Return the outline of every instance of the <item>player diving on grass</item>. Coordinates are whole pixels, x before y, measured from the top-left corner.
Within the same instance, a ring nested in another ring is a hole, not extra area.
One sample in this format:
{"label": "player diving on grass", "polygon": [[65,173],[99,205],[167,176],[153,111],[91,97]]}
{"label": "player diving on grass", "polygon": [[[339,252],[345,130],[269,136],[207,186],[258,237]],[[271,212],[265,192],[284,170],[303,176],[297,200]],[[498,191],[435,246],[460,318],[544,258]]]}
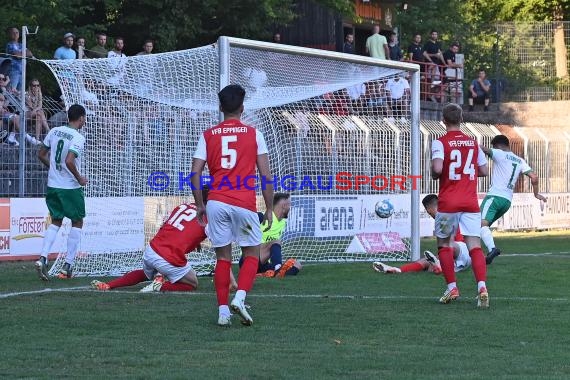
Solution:
{"label": "player diving on grass", "polygon": [[539,193],[538,184],[539,179],[525,160],[514,154],[510,149],[510,144],[508,138],[503,135],[497,135],[491,141],[492,149],[484,147],[480,147],[485,154],[493,161],[493,165],[491,181],[491,186],[481,205],[481,238],[488,250],[488,254],[486,260],[487,265],[492,263],[493,259],[502,253],[495,245],[490,226],[508,211],[511,205],[515,185],[521,173],[530,178],[535,198],[536,198],[546,203],[546,198]]}
{"label": "player diving on grass", "polygon": [[[264,217],[264,213],[258,213],[261,225],[262,233],[262,243],[260,249],[260,254],[257,272],[257,276],[264,277],[275,277],[282,278],[287,275],[297,275],[302,268],[301,262],[293,258],[288,259],[283,264],[282,257],[282,253],[281,240],[286,227],[287,219],[291,206],[290,195],[285,193],[275,193],[273,200],[273,223],[267,231],[267,223],[263,221]],[[243,262],[243,256],[239,262],[240,268]]]}
{"label": "player diving on grass", "polygon": [[[121,277],[106,283],[98,280],[92,281],[91,286],[95,289],[104,291],[122,287],[132,286],[152,279],[152,283],[143,288],[140,292],[164,292],[173,291],[184,292],[196,290],[198,283],[197,275],[186,259],[186,254],[198,249],[202,241],[206,239],[205,227],[201,226],[196,217],[196,207],[194,203],[188,204],[184,203],[176,207],[154,237],[146,247],[143,257],[143,269],[135,270],[128,273]],[[206,184],[202,191],[204,203],[207,202],[209,188]]]}
{"label": "player diving on grass", "polygon": [[[437,256],[426,249],[424,252],[424,258],[404,265],[399,267],[390,266],[381,262],[373,262],[373,269],[378,272],[387,274],[396,273],[416,272],[427,271],[432,272],[437,275],[442,274],[441,264]],[[466,245],[459,229],[451,242],[451,246],[453,249],[454,267],[456,272],[464,270],[471,266],[471,260],[468,249]],[[423,198],[422,203],[426,211],[431,217],[435,219],[438,206],[438,197],[434,194],[429,194]]]}

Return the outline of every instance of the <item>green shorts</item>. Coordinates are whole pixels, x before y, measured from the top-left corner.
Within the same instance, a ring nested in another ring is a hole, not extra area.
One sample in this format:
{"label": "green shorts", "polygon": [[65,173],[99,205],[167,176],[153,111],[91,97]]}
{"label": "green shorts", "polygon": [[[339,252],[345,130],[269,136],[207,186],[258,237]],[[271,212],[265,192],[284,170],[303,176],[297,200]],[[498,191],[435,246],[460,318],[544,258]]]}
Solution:
{"label": "green shorts", "polygon": [[487,221],[490,226],[507,212],[511,206],[511,202],[507,199],[499,196],[488,195],[484,198],[480,207],[481,209],[481,219]]}
{"label": "green shorts", "polygon": [[83,188],[69,189],[62,189],[47,187],[46,203],[52,219],[60,220],[66,217],[73,221],[77,221],[82,220],[85,216],[85,205],[84,192]]}

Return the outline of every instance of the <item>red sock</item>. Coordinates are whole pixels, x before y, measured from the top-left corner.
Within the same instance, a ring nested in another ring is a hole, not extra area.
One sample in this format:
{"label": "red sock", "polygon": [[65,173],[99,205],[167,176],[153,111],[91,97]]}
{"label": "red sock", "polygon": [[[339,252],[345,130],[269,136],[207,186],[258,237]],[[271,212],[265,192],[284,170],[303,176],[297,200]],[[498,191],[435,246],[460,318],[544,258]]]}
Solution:
{"label": "red sock", "polygon": [[486,281],[486,263],[484,255],[482,249],[479,247],[472,249],[469,253],[472,263],[472,267],[475,278],[477,282],[482,281]]}
{"label": "red sock", "polygon": [[231,261],[224,260],[218,259],[216,263],[215,271],[214,276],[214,282],[219,306],[228,305],[229,291],[230,279]]}
{"label": "red sock", "polygon": [[137,284],[141,282],[147,281],[149,280],[145,274],[143,270],[135,270],[125,274],[121,277],[116,279],[109,282],[108,283],[111,289],[116,288],[132,286]]}
{"label": "red sock", "polygon": [[163,292],[189,292],[195,290],[195,287],[191,285],[183,283],[178,282],[176,283],[172,283],[168,281],[162,284],[160,291]]}
{"label": "red sock", "polygon": [[423,266],[425,265],[421,262],[413,262],[404,265],[400,268],[401,272],[420,272],[426,270],[428,266]]}
{"label": "red sock", "polygon": [[246,256],[243,261],[242,267],[240,269],[238,276],[238,290],[243,290],[248,292],[252,289],[258,267],[259,259],[253,256]]}
{"label": "red sock", "polygon": [[454,261],[453,252],[454,252],[452,247],[442,247],[438,249],[438,254],[444,276],[447,284],[454,282],[456,282],[455,268]]}

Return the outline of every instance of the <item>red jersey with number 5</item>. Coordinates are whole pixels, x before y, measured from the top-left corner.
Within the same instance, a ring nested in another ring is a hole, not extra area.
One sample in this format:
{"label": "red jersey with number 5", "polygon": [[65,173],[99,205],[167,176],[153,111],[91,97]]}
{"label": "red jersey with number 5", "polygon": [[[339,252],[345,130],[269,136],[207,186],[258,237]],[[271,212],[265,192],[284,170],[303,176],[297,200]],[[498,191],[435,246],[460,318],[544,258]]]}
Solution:
{"label": "red jersey with number 5", "polygon": [[477,194],[478,175],[479,167],[487,163],[484,153],[480,150],[476,141],[460,131],[449,131],[442,137],[432,142],[432,160],[438,158],[443,159],[443,169],[439,180],[438,211],[447,213],[464,212],[480,212]]}
{"label": "red jersey with number 5", "polygon": [[154,237],[149,244],[154,251],[172,265],[179,267],[185,266],[187,262],[186,254],[195,250],[199,247],[201,242],[206,239],[205,228],[200,225],[196,217],[196,206],[193,204],[182,204],[175,208]]}
{"label": "red jersey with number 5", "polygon": [[267,153],[266,143],[261,132],[250,126],[243,124],[240,120],[229,119],[205,131],[199,141],[194,157],[206,161],[212,178],[208,199],[222,202],[247,209],[256,212],[256,165],[258,155]]}

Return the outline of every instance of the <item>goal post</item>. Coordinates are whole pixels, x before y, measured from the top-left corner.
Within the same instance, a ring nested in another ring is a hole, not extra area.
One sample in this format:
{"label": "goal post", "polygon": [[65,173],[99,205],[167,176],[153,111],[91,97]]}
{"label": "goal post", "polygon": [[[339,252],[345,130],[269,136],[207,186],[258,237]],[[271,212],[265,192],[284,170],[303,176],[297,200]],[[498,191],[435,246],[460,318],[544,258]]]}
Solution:
{"label": "goal post", "polygon": [[[87,122],[82,131],[86,137],[84,171],[90,182],[85,188],[87,215],[79,251],[74,268],[74,275],[115,275],[141,267],[143,249],[173,208],[192,197],[188,179],[193,152],[200,134],[220,121],[217,92],[227,84],[240,84],[247,90],[243,122],[258,128],[264,133],[270,153],[271,168],[278,191],[292,194],[292,205],[283,242],[284,257],[294,257],[304,262],[394,260],[414,260],[419,258],[420,214],[420,186],[412,178],[420,176],[419,65],[314,49],[220,36],[216,44],[183,51],[121,58],[57,61],[45,61],[61,87],[66,108],[77,102],[87,108]],[[188,257],[200,274],[209,273],[216,260],[206,241],[200,252],[191,252]],[[54,275],[64,262],[69,222],[65,222],[54,248],[61,253],[49,273]],[[386,198],[394,205],[394,215],[384,220],[375,215],[375,205]],[[239,260],[239,250],[235,247],[232,259]],[[261,209],[263,204],[259,193],[258,202]]]}

